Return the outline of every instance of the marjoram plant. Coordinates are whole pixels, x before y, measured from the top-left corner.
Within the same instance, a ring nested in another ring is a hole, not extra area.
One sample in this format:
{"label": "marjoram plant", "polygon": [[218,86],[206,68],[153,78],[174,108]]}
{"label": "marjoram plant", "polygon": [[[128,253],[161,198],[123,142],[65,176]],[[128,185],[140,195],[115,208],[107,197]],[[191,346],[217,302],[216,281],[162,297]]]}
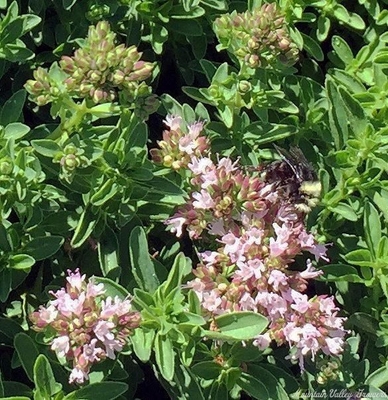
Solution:
{"label": "marjoram plant", "polygon": [[94,1],[0,0],[0,399],[17,400],[139,399],[208,400],[248,399],[269,400],[306,399],[388,399],[388,176],[388,0],[244,0],[104,0]]}

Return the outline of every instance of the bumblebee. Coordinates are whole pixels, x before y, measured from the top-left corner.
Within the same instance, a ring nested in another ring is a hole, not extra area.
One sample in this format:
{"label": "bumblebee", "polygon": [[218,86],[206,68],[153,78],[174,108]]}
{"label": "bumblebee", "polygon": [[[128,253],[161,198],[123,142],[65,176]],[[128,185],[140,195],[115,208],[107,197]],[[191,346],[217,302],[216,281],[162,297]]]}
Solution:
{"label": "bumblebee", "polygon": [[321,184],[312,164],[306,159],[299,147],[291,147],[289,152],[281,147],[274,145],[275,149],[279,153],[281,160],[272,162],[265,168],[264,179],[267,183],[271,183],[275,184],[277,189],[282,197],[286,200],[293,203],[298,211],[306,214],[310,212],[312,208],[318,204],[322,188]]}

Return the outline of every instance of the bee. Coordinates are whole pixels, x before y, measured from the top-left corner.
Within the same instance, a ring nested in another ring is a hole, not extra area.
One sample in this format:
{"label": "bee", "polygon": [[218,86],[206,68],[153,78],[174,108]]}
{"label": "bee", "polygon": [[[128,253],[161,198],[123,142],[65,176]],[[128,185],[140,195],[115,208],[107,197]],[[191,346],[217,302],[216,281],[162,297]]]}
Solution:
{"label": "bee", "polygon": [[281,196],[293,203],[298,211],[307,214],[319,203],[319,198],[321,193],[322,187],[315,170],[311,163],[305,157],[299,147],[291,147],[289,152],[281,147],[274,145],[275,149],[279,153],[281,160],[272,162],[265,168],[264,179],[267,183],[274,183],[279,191]]}

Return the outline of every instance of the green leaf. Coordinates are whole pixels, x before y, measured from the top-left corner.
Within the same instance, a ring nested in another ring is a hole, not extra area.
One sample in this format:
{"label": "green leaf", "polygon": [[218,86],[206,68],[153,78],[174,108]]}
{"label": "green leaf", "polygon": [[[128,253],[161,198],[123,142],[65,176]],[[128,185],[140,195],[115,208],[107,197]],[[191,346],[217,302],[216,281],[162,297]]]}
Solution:
{"label": "green leaf", "polygon": [[233,108],[222,104],[220,104],[219,107],[219,114],[220,118],[227,127],[230,128],[232,127],[234,118]]}
{"label": "green leaf", "polygon": [[47,139],[39,139],[35,140],[32,140],[31,143],[32,147],[40,154],[46,157],[52,158],[57,154],[61,152],[61,148],[55,141]]}
{"label": "green leaf", "polygon": [[279,382],[280,382],[287,393],[290,394],[294,393],[298,391],[300,386],[299,385],[298,381],[296,380],[294,376],[287,372],[282,368],[275,366],[276,365],[266,363],[266,364],[261,365],[267,370],[273,374]]}
{"label": "green leaf", "polygon": [[182,285],[182,277],[187,274],[191,272],[191,265],[187,261],[183,253],[179,253],[176,257],[173,264],[172,268],[169,273],[167,280],[163,284],[163,294],[166,296],[171,292]]}
{"label": "green leaf", "polygon": [[268,320],[260,314],[252,312],[234,312],[215,317],[215,322],[218,328],[218,332],[231,338],[238,340],[247,340],[252,339],[261,333],[268,326]]}
{"label": "green leaf", "polygon": [[65,396],[63,400],[114,400],[127,391],[128,387],[127,383],[119,382],[113,382],[105,381],[91,384],[78,390],[72,392]]}
{"label": "green leaf", "polygon": [[348,204],[340,202],[334,207],[328,207],[330,211],[331,211],[340,215],[346,219],[352,221],[357,221],[358,217],[356,213],[352,207]]}
{"label": "green leaf", "polygon": [[15,321],[13,319],[7,318],[0,318],[0,343],[2,343],[8,346],[12,346],[15,336],[23,331],[22,327]]}
{"label": "green leaf", "polygon": [[0,250],[1,250],[5,252],[9,252],[12,250],[10,241],[8,236],[7,231],[4,225],[2,224],[0,224]]}
{"label": "green leaf", "polygon": [[368,118],[364,109],[360,102],[348,92],[345,88],[340,86],[338,89],[338,91],[342,99],[347,115],[347,119],[349,122],[352,130],[357,136],[361,136],[365,131],[367,127],[368,123]]}
{"label": "green leaf", "polygon": [[0,398],[3,398],[4,396],[4,387],[2,379],[1,370],[0,373]]}
{"label": "green leaf", "polygon": [[19,270],[23,270],[27,272],[29,271],[31,267],[35,264],[35,259],[30,256],[26,254],[15,254],[17,255],[12,255],[9,259],[9,267],[12,269]]}
{"label": "green leaf", "polygon": [[14,345],[22,365],[28,377],[32,381],[34,381],[34,365],[39,355],[39,352],[34,342],[31,337],[26,334],[21,332],[16,335],[14,341]]}
{"label": "green leaf", "polygon": [[191,9],[189,13],[185,10],[183,6],[179,4],[180,5],[177,5],[173,6],[169,12],[170,17],[174,19],[189,19],[198,18],[205,14],[205,10],[201,7],[199,6],[195,6]]}
{"label": "green leaf", "polygon": [[116,235],[114,231],[107,226],[104,231],[103,235],[99,238],[98,245],[98,254],[100,266],[102,272],[104,276],[108,276],[112,278],[117,278],[120,274],[120,270],[119,257],[118,250],[119,252],[119,247]]}
{"label": "green leaf", "polygon": [[323,42],[327,37],[330,29],[331,23],[330,19],[328,17],[320,15],[318,19],[318,25],[316,33],[317,39],[321,42]]}
{"label": "green leaf", "polygon": [[0,300],[1,302],[5,302],[7,300],[8,296],[12,289],[12,270],[10,269],[4,269],[0,274]]}
{"label": "green leaf", "polygon": [[326,79],[326,88],[328,96],[330,102],[329,109],[329,121],[333,139],[336,149],[339,150],[342,148],[343,144],[347,142],[348,136],[347,115],[345,109],[343,105],[343,101],[338,92],[337,86],[332,79]]}
{"label": "green leaf", "polygon": [[254,144],[258,146],[267,143],[272,143],[290,136],[294,135],[298,131],[297,127],[292,125],[278,124],[267,124],[260,122],[256,122],[251,124],[246,127],[243,134],[245,140],[252,140]]}
{"label": "green leaf", "polygon": [[65,10],[70,10],[72,7],[77,1],[78,0],[62,0],[62,5]]}
{"label": "green leaf", "polygon": [[350,252],[345,255],[345,260],[351,264],[352,264],[360,266],[371,266],[374,264],[373,263],[370,251],[365,249],[359,249]]}
{"label": "green leaf", "polygon": [[215,362],[216,361],[203,361],[196,364],[191,367],[191,371],[196,375],[204,379],[209,380],[213,380],[217,379],[223,370],[223,368],[220,364]]}
{"label": "green leaf", "polygon": [[269,394],[266,388],[266,385],[258,379],[244,372],[243,371],[240,377],[237,382],[240,387],[248,394],[254,398],[260,400],[266,399],[270,399]]}
{"label": "green leaf", "polygon": [[11,139],[16,140],[20,139],[26,135],[30,132],[30,127],[19,122],[12,122],[5,127],[4,134],[4,139]]}
{"label": "green leaf", "polygon": [[13,94],[3,105],[0,114],[0,125],[6,126],[11,123],[19,121],[23,115],[22,112],[26,98],[26,92],[23,88]]}
{"label": "green leaf", "polygon": [[120,187],[114,180],[115,179],[111,178],[104,182],[101,186],[92,196],[89,202],[95,206],[100,207],[113,197],[114,197],[117,192],[119,191]]}
{"label": "green leaf", "polygon": [[367,377],[365,381],[365,384],[375,386],[373,387],[379,388],[385,385],[388,381],[388,367],[385,365],[376,370]]}
{"label": "green leaf", "polygon": [[201,0],[201,4],[208,7],[223,11],[226,11],[228,7],[226,1],[224,0]]}
{"label": "green leaf", "polygon": [[360,16],[354,13],[349,13],[345,7],[342,5],[337,3],[333,5],[334,16],[340,21],[347,25],[352,27],[356,29],[362,30],[365,29],[365,24],[363,20],[362,20]]}
{"label": "green leaf", "polygon": [[370,315],[366,313],[361,312],[357,312],[350,316],[348,320],[349,323],[361,329],[362,331],[367,332],[375,336],[378,329],[378,321]]}
{"label": "green leaf", "polygon": [[152,293],[158,288],[160,284],[148,251],[148,246],[146,234],[141,227],[135,227],[131,233],[129,241],[129,248],[132,271],[136,281],[140,288],[149,292]]}
{"label": "green leaf", "polygon": [[86,206],[81,216],[76,229],[73,236],[70,244],[73,248],[77,248],[81,246],[90,236],[99,219],[99,215],[95,215],[91,210],[91,206]]}
{"label": "green leaf", "polygon": [[169,23],[168,26],[168,30],[171,31],[179,33],[185,36],[202,36],[203,32],[201,24],[196,20],[190,19],[175,19]]}
{"label": "green leaf", "polygon": [[172,342],[168,336],[157,333],[155,337],[155,341],[154,346],[156,363],[164,379],[171,381],[174,375],[175,361],[175,357]]}
{"label": "green leaf", "polygon": [[364,283],[365,279],[361,278],[358,273],[357,269],[351,266],[344,264],[334,264],[330,265],[326,265],[322,267],[322,268],[325,273],[326,274],[319,279],[330,282],[336,282],[339,280],[347,282]]}
{"label": "green leaf", "polygon": [[363,397],[369,400],[375,400],[388,399],[388,395],[382,390],[371,385],[367,386],[366,386],[362,393],[367,393],[367,397]]}
{"label": "green leaf", "polygon": [[384,258],[388,256],[388,237],[384,236],[380,239],[377,250],[377,257],[382,258]]}
{"label": "green leaf", "polygon": [[155,335],[155,330],[149,330],[149,331],[139,328],[134,330],[134,334],[129,337],[132,343],[134,352],[139,359],[144,363],[149,361],[151,354],[151,350],[153,346],[153,343]]}
{"label": "green leaf", "polygon": [[182,89],[183,92],[187,95],[195,100],[196,100],[203,103],[212,105],[215,103],[203,94],[203,89],[194,88],[194,87],[183,86]]}
{"label": "green leaf", "polygon": [[366,200],[364,207],[364,225],[365,239],[369,249],[374,259],[376,257],[378,250],[379,244],[381,237],[381,224],[379,214],[373,204]]}
{"label": "green leaf", "polygon": [[[4,381],[3,383],[5,396],[11,397],[12,396],[19,396],[22,398],[26,398],[21,396],[25,396],[30,399],[32,396],[32,390],[26,385],[19,382],[11,381]],[[1,396],[0,398],[3,399]]]}
{"label": "green leaf", "polygon": [[39,394],[41,399],[50,399],[62,389],[62,385],[56,382],[53,373],[50,363],[46,356],[42,354],[36,358],[35,363],[33,367],[33,373],[34,381],[36,389]]}
{"label": "green leaf", "polygon": [[314,58],[318,61],[323,61],[324,57],[323,51],[322,50],[319,44],[310,36],[301,33],[303,40],[303,46],[306,51]]}
{"label": "green leaf", "polygon": [[247,373],[255,377],[260,377],[260,380],[265,382],[269,395],[269,399],[280,400],[289,400],[289,397],[281,384],[278,380],[277,377],[270,372],[266,369],[266,365],[261,366],[252,364],[248,366]]}
{"label": "green leaf", "polygon": [[94,276],[93,278],[96,284],[101,283],[105,284],[104,285],[105,292],[107,296],[111,296],[113,298],[117,296],[122,299],[124,299],[129,296],[129,293],[124,287],[108,278]]}
{"label": "green leaf", "polygon": [[181,115],[182,113],[182,105],[177,102],[174,98],[167,94],[160,95],[160,99],[167,113],[167,114],[174,115]]}
{"label": "green leaf", "polygon": [[37,261],[45,259],[50,257],[56,253],[60,248],[64,242],[64,238],[60,236],[42,236],[40,237],[36,237],[27,243],[23,249],[22,249],[24,253],[32,257]]}
{"label": "green leaf", "polygon": [[349,46],[344,39],[343,40],[340,36],[334,35],[333,34],[332,41],[332,45],[334,50],[336,54],[346,65],[350,64],[353,60],[354,56]]}

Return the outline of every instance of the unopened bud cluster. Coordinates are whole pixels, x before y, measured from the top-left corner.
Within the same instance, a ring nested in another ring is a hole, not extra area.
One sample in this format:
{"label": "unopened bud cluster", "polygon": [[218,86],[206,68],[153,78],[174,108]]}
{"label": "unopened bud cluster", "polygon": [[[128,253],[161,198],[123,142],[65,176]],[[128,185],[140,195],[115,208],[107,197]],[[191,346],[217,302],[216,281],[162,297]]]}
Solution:
{"label": "unopened bud cluster", "polygon": [[69,144],[62,150],[64,151],[57,153],[53,159],[53,163],[59,163],[61,167],[60,177],[64,179],[70,183],[77,169],[81,168],[85,168],[89,166],[90,162],[88,158],[84,155],[84,150],[77,148],[74,144]]}
{"label": "unopened bud cluster", "polygon": [[140,313],[132,309],[130,299],[123,300],[117,297],[106,296],[103,283],[97,284],[91,279],[87,282],[78,269],[73,273],[68,270],[67,285],[56,292],[49,291],[54,298],[46,307],[40,306],[39,310],[31,314],[30,318],[33,323],[33,329],[44,332],[57,356],[62,363],[71,362],[73,368],[69,378],[69,382],[82,383],[88,379],[91,366],[107,358],[116,359],[115,352],[121,352],[127,341],[128,337],[140,323]]}
{"label": "unopened bud cluster", "polygon": [[284,17],[278,9],[276,3],[270,3],[256,9],[242,13],[238,13],[235,11],[230,14],[224,14],[216,20],[214,26],[215,32],[220,42],[219,49],[227,49],[250,68],[274,66],[279,61],[283,64],[292,65],[298,60],[298,50],[296,45],[290,38]]}
{"label": "unopened bud cluster", "polygon": [[[38,67],[33,73],[34,80],[28,80],[25,85],[27,92],[31,94],[31,100],[35,102],[39,106],[43,106],[51,102],[59,97],[61,93],[60,85],[57,82],[50,74],[48,70],[44,68]],[[64,73],[60,78],[65,78],[66,76]]]}
{"label": "unopened bud cluster", "polygon": [[[61,71],[65,73],[63,82],[54,82],[48,71],[39,67],[34,73],[35,80],[28,80],[25,86],[31,97],[38,105],[44,105],[56,99],[61,92],[65,91],[72,97],[89,99],[96,104],[116,101],[123,95],[128,99],[135,100],[138,93],[143,97],[151,96],[151,90],[144,81],[151,76],[155,64],[141,60],[142,53],[138,52],[135,46],[126,47],[124,44],[116,45],[116,34],[111,31],[109,23],[101,20],[97,25],[89,28],[88,36],[81,47],[71,57],[63,56],[59,64]],[[152,101],[147,104],[149,113],[155,111],[157,105],[152,97]]]}

